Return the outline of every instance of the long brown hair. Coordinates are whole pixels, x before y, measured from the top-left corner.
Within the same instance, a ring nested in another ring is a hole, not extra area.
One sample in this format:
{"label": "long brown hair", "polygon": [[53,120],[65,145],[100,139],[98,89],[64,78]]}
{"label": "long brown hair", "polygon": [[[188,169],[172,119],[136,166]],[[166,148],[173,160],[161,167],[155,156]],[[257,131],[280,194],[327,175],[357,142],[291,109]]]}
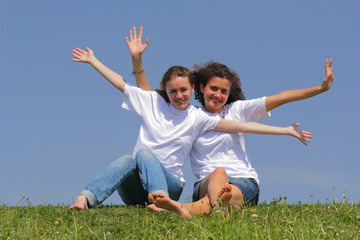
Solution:
{"label": "long brown hair", "polygon": [[193,79],[191,76],[191,74],[190,70],[184,67],[180,66],[173,66],[169,68],[165,74],[164,74],[160,83],[160,89],[156,89],[155,91],[161,96],[165,99],[166,102],[170,102],[169,98],[166,92],[166,86],[168,81],[174,76],[184,77],[188,77],[190,84],[192,85],[194,84]]}

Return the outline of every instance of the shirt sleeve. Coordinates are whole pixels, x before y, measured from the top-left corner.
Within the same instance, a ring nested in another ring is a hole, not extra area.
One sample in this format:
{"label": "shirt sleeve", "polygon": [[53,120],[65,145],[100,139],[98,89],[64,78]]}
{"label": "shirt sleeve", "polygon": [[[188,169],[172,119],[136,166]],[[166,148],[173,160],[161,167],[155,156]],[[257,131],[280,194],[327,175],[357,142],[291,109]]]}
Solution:
{"label": "shirt sleeve", "polygon": [[137,87],[126,84],[124,88],[124,95],[123,99],[122,108],[135,113],[140,116],[145,112],[145,108],[147,108],[149,103],[152,102],[153,96],[154,95],[152,91],[145,91]]}
{"label": "shirt sleeve", "polygon": [[201,108],[202,109],[198,109],[199,113],[200,111],[200,118],[203,122],[204,126],[202,129],[201,133],[206,132],[204,131],[214,130],[217,125],[218,124],[220,120],[220,116],[217,115],[219,114],[214,114],[206,112],[206,111]]}
{"label": "shirt sleeve", "polygon": [[235,110],[236,114],[236,119],[240,121],[247,122],[258,122],[263,120],[271,116],[271,115],[270,111],[266,111],[266,107],[265,104],[266,96],[261,98],[249,100],[240,100],[233,103],[231,107],[236,109]]}

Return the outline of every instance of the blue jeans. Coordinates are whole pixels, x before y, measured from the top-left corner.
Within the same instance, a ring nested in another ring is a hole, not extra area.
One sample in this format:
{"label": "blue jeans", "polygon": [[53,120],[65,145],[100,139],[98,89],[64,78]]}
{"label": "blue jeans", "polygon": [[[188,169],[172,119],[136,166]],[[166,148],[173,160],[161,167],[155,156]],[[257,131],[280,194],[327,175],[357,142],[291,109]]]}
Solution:
{"label": "blue jeans", "polygon": [[89,207],[93,208],[100,204],[105,200],[116,190],[126,205],[145,205],[148,201],[148,193],[162,193],[174,200],[178,200],[179,199],[183,189],[183,185],[178,178],[169,173],[152,152],[146,149],[140,149],[136,154],[135,159],[129,155],[125,155],[110,164],[89,183],[80,194],[86,195]]}

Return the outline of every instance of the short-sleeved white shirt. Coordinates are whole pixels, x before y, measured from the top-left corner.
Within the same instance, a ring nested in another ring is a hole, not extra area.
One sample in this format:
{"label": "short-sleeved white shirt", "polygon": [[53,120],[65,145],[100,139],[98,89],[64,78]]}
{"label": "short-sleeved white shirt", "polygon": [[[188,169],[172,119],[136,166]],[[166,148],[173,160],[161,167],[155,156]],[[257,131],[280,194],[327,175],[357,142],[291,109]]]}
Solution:
{"label": "short-sleeved white shirt", "polygon": [[195,138],[206,131],[214,129],[220,120],[220,117],[206,113],[200,109],[191,105],[185,110],[180,110],[176,108],[170,103],[166,102],[159,94],[153,91],[145,91],[133,86],[126,84],[124,91],[124,95],[122,107],[139,115],[142,119],[142,123],[136,145],[133,151],[134,158],[139,149],[144,148],[151,150],[168,171],[184,182],[182,169],[190,151]]}
{"label": "short-sleeved white shirt", "polygon": [[[255,170],[251,165],[247,148],[245,134],[241,133],[228,133],[213,131],[207,131],[197,137],[193,145],[190,155],[191,164],[194,175],[200,180],[204,178],[212,172],[218,167],[224,167],[229,177],[233,177],[254,178],[259,183],[258,175]],[[270,116],[270,112],[266,112],[265,101],[266,97],[250,100],[239,100],[225,106],[225,119],[238,121],[241,122],[258,122]]]}

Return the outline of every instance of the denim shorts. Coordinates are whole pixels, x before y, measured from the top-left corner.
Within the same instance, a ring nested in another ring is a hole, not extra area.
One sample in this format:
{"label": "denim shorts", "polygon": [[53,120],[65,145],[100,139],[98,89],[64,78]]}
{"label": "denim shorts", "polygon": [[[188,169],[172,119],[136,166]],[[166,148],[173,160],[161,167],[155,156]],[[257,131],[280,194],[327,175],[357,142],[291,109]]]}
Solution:
{"label": "denim shorts", "polygon": [[[248,206],[255,206],[258,204],[260,191],[259,186],[256,181],[252,178],[239,178],[229,177],[229,183],[234,185],[240,189],[243,195],[244,199],[244,204]],[[199,194],[200,186],[203,180],[201,180],[194,183],[194,188],[192,197],[194,202],[199,200]]]}

